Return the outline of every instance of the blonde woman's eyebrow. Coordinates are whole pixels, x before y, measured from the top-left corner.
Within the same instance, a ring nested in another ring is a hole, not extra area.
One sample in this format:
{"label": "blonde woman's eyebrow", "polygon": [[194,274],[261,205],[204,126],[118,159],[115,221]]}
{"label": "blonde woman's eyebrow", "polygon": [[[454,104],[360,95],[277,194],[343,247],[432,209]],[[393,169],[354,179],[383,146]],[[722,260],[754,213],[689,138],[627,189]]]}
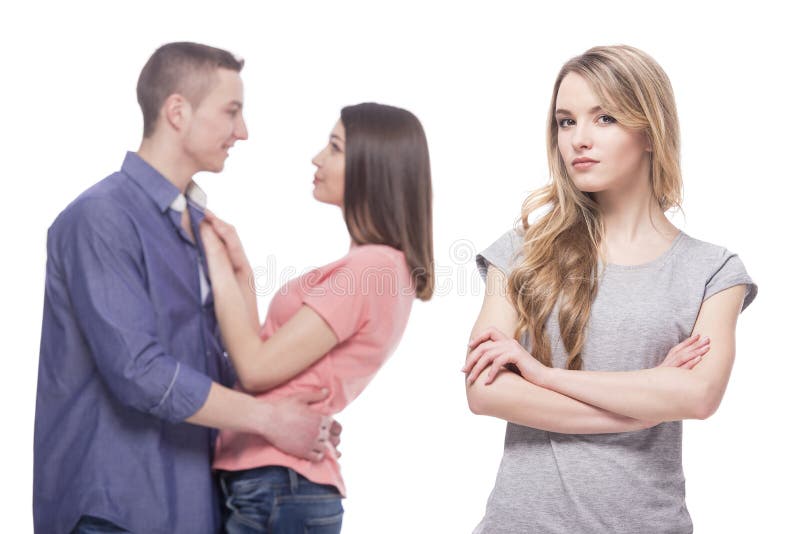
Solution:
{"label": "blonde woman's eyebrow", "polygon": [[[569,110],[560,108],[555,110],[555,114],[557,115],[561,114],[562,115],[572,115],[572,112]],[[598,105],[599,106],[595,106],[589,110],[588,111],[589,114],[593,114],[603,110],[603,107]]]}

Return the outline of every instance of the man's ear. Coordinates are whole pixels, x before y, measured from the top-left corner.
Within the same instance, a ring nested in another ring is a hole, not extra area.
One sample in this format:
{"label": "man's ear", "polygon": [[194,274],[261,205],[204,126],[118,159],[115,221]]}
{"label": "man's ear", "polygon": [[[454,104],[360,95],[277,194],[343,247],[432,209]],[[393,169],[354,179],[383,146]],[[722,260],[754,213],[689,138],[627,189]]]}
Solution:
{"label": "man's ear", "polygon": [[166,98],[162,107],[162,113],[168,125],[174,130],[179,132],[184,130],[191,115],[191,105],[182,95],[175,93],[170,95]]}

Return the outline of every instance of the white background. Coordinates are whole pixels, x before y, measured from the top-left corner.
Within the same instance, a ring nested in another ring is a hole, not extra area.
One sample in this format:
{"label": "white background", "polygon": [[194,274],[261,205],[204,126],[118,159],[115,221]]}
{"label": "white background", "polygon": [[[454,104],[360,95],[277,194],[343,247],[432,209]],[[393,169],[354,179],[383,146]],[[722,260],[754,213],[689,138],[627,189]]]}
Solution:
{"label": "white background", "polygon": [[796,249],[798,224],[791,213],[798,197],[798,37],[789,13],[776,2],[722,3],[568,2],[533,3],[303,2],[138,2],[29,2],[23,7],[3,7],[0,23],[2,46],[2,208],[3,386],[0,399],[5,432],[2,448],[5,481],[0,488],[4,532],[31,532],[32,439],[47,227],[66,204],[84,189],[120,167],[126,149],[136,150],[142,126],[134,89],[140,69],[154,48],[167,41],[193,40],[226,48],[245,58],[245,114],[251,138],[235,147],[223,174],[198,176],[214,210],[238,226],[253,264],[298,272],[345,254],[349,239],[338,211],[311,199],[312,157],[322,146],[343,105],[372,100],[409,108],[426,127],[433,164],[436,259],[440,286],[432,303],[416,303],[403,342],[371,386],[344,414],[343,470],[348,488],[344,533],[468,533],[480,519],[501,457],[504,423],[469,413],[459,370],[483,292],[471,257],[513,224],[525,194],[545,181],[544,121],[553,80],[562,62],[596,44],[633,44],[654,56],[671,76],[682,125],[685,211],[675,222],[689,234],[739,252],[761,293],[739,322],[737,361],[723,405],[710,420],[685,423],[684,454],[688,505],[698,533],[787,532],[797,524],[797,399],[791,392],[798,378]]}

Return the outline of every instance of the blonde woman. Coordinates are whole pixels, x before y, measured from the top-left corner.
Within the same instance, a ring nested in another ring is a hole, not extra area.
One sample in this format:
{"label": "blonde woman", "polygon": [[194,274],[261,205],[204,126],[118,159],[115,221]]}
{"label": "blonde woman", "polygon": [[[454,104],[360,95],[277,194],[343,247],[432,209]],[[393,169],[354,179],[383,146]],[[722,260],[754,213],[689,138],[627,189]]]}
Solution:
{"label": "blonde woman", "polygon": [[[671,224],[664,212],[680,205],[682,185],[677,114],[670,82],[660,66],[647,54],[628,46],[595,47],[565,63],[556,79],[549,112],[547,136],[551,183],[531,194],[522,206],[521,223],[477,256],[478,267],[486,281],[486,297],[472,332],[466,364],[468,401],[472,412],[508,420],[504,456],[483,519],[475,532],[532,533],[690,533],[693,528],[686,506],[681,458],[682,419],[707,419],[720,404],[733,365],[737,316],[754,299],[757,290],[738,256],[725,249],[690,237]],[[535,219],[530,215],[541,207],[545,213]]]}

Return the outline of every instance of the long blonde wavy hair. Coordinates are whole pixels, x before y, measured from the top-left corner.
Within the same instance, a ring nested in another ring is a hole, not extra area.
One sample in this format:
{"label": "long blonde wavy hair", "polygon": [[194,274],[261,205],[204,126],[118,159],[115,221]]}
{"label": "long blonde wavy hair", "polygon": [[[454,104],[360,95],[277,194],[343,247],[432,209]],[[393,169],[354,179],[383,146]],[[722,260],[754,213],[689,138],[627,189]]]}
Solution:
{"label": "long blonde wavy hair", "polygon": [[[605,111],[615,118],[621,126],[646,133],[652,150],[650,160],[650,184],[653,195],[663,212],[681,205],[682,181],[679,160],[679,126],[672,88],[668,77],[654,59],[636,48],[622,45],[595,47],[565,63],[555,81],[547,121],[547,149],[550,180],[547,185],[531,193],[523,203],[520,221],[524,234],[521,263],[509,276],[509,290],[519,318],[515,335],[519,341],[526,332],[532,344],[532,355],[545,365],[552,366],[552,351],[545,329],[548,318],[558,303],[558,322],[567,357],[567,369],[582,369],[581,355],[592,303],[597,293],[600,253],[599,247],[604,231],[599,208],[591,194],[579,190],[570,178],[558,148],[558,126],[555,116],[556,100],[561,82],[568,73],[575,73],[583,77],[593,89]],[[547,208],[545,214],[530,224],[529,215],[541,208]]]}

